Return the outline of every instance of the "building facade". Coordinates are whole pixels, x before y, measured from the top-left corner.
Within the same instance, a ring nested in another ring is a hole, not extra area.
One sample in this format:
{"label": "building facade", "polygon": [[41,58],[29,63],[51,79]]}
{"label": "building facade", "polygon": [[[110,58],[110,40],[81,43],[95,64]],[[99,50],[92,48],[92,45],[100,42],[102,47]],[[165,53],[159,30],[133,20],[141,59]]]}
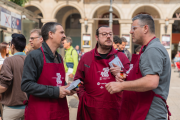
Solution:
{"label": "building facade", "polygon": [[[86,52],[94,48],[97,42],[95,38],[95,33],[97,28],[102,25],[109,25],[109,16],[110,0],[31,0],[26,3],[24,7],[29,10],[38,15],[41,16],[40,20],[42,25],[47,22],[53,21],[61,23],[64,29],[65,29],[66,35],[72,37],[73,41],[73,46],[78,45],[86,51]],[[154,18],[155,22],[156,32],[155,30],[156,35],[160,40],[167,50],[171,58],[173,58],[178,50],[180,50],[179,46],[180,36],[180,0],[113,0],[113,24],[112,26],[114,35],[126,37],[129,42],[127,47],[133,54],[137,44],[132,43],[132,39],[130,33],[132,21],[132,18],[138,14],[149,14]]]}
{"label": "building facade", "polygon": [[29,42],[30,30],[35,27],[38,27],[39,23],[39,20],[35,18],[39,17],[33,13],[32,12],[27,10],[20,6],[10,1],[6,0],[0,0],[0,43],[3,42],[9,43],[12,39],[11,35],[14,33],[21,33],[25,35],[27,43]]}

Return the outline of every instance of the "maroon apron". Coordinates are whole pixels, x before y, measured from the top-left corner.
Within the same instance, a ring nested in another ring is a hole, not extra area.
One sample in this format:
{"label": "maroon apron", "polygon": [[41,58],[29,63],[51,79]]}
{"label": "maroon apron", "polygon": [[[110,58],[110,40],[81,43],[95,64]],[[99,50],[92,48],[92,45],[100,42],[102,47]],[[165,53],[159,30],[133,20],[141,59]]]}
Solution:
{"label": "maroon apron", "polygon": [[110,73],[108,63],[111,62],[107,59],[96,60],[94,53],[95,53],[95,49],[91,52],[93,52],[92,61],[91,65],[88,71],[88,74],[85,75],[84,85],[85,87],[85,91],[83,95],[80,99],[79,105],[78,109],[77,120],[118,120],[120,112],[121,100],[122,96],[122,92],[114,94],[111,95],[107,90],[106,91],[105,85],[110,82],[115,81],[115,77]]}
{"label": "maroon apron", "polygon": [[[25,120],[69,120],[69,109],[68,109],[66,97],[64,98],[60,98],[56,99],[50,98],[37,97],[32,95],[31,94],[28,101],[28,105],[26,106],[25,113]],[[64,68],[63,63],[58,63],[60,64],[54,63],[46,63],[46,59],[42,48],[41,46],[42,54],[43,52],[44,63],[42,72],[37,82],[39,84],[53,86],[57,86],[59,87],[64,85],[65,83],[65,72]]]}
{"label": "maroon apron", "polygon": [[[152,90],[145,92],[123,91],[123,97],[121,109],[120,114],[120,119],[118,120],[145,120],[146,117],[148,113],[152,102],[154,97],[155,96],[161,98],[166,104],[166,100],[159,95],[155,94],[156,93]],[[142,54],[142,50],[144,46],[142,46],[141,50],[139,55],[133,54],[132,56],[131,65],[133,66],[128,75],[126,79],[127,81],[139,79],[139,78],[143,77],[140,71],[139,66],[139,62],[141,54]],[[171,113],[169,112],[169,108],[167,104],[166,105],[168,112],[168,120],[169,120],[169,116],[171,116]],[[154,38],[146,45],[147,48],[147,46]]]}

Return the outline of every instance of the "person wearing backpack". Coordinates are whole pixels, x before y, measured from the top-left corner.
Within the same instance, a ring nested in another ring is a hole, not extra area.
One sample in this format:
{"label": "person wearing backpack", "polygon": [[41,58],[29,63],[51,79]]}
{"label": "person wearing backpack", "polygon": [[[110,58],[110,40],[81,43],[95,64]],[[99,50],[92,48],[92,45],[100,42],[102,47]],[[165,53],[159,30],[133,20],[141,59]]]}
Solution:
{"label": "person wearing backpack", "polygon": [[64,45],[63,43],[65,50],[66,48],[65,53],[64,64],[66,75],[66,82],[68,83],[70,81],[72,82],[77,69],[78,63],[78,55],[77,51],[73,48],[72,44],[72,40],[71,37],[66,37],[64,41]]}

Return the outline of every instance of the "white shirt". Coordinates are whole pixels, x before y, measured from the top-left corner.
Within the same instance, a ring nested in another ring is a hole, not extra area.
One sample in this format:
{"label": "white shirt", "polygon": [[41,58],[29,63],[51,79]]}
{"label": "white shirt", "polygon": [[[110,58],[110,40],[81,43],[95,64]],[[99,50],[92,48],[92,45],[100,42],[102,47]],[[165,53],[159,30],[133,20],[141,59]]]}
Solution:
{"label": "white shirt", "polygon": [[0,53],[0,65],[3,64],[3,63],[5,59],[3,58],[2,57]]}

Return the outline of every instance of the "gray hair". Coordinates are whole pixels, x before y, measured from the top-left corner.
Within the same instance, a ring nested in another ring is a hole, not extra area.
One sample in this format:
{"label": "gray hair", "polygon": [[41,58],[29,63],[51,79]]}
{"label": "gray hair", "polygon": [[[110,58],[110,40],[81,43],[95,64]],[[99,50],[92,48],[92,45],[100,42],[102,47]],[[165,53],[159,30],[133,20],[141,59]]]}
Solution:
{"label": "gray hair", "polygon": [[153,18],[149,15],[147,14],[140,14],[136,16],[132,19],[132,21],[139,20],[140,23],[138,24],[141,26],[148,25],[149,27],[149,29],[151,33],[155,33],[155,26]]}
{"label": "gray hair", "polygon": [[66,43],[70,43],[71,46],[72,44],[72,38],[71,37],[67,37],[64,39],[68,42]]}
{"label": "gray hair", "polygon": [[31,30],[30,34],[35,33],[37,33],[39,37],[42,37],[41,30],[42,29],[34,29],[32,30]]}
{"label": "gray hair", "polygon": [[126,43],[127,41],[125,37],[121,37],[121,39],[120,37],[121,41]]}
{"label": "gray hair", "polygon": [[44,42],[45,41],[49,39],[49,33],[50,31],[54,33],[56,32],[56,26],[59,25],[61,26],[62,25],[56,22],[49,22],[47,23],[42,27],[41,31]]}

